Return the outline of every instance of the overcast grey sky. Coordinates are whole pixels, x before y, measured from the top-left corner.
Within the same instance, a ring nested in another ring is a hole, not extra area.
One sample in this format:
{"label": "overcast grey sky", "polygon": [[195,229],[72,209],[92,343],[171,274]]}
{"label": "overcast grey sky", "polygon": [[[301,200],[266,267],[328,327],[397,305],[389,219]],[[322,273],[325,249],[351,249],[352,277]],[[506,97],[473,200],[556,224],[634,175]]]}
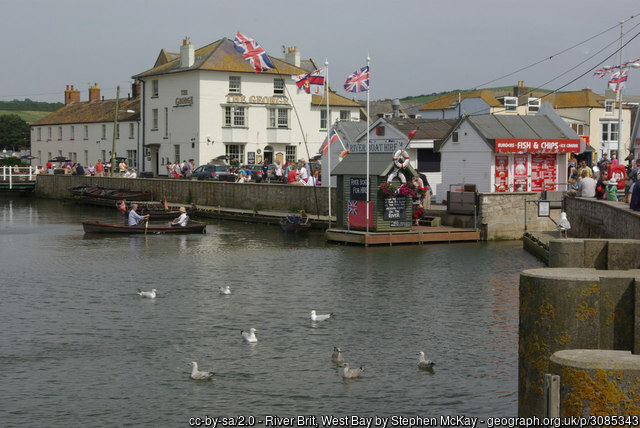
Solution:
{"label": "overcast grey sky", "polygon": [[[114,98],[116,85],[121,85],[121,97],[130,90],[131,76],[151,68],[161,48],[175,53],[186,35],[198,49],[225,36],[232,39],[237,31],[256,39],[271,56],[282,57],[282,46],[298,46],[303,58],[313,58],[322,65],[328,59],[330,84],[342,95],[351,96],[341,89],[347,75],[366,64],[367,53],[371,58],[371,99],[394,98],[457,89],[515,85],[522,79],[528,87],[560,88],[592,68],[619,48],[620,22],[640,13],[640,2],[636,0],[479,0],[385,0],[319,1],[309,2],[277,0],[262,1],[174,0],[0,0],[0,10],[3,17],[0,38],[3,42],[0,87],[0,100],[25,99],[63,102],[64,87],[69,84],[81,90],[81,100],[87,100],[89,86],[97,82],[106,98]],[[590,72],[563,90],[589,88],[604,94],[608,78],[599,79]],[[513,75],[488,83],[504,75],[554,55],[612,27],[613,29],[573,49]],[[640,39],[639,35],[624,48],[624,61],[640,59]],[[640,16],[624,23],[625,43],[640,33]],[[625,93],[640,96],[640,72],[631,70]],[[616,53],[606,64],[620,63],[620,56]]]}

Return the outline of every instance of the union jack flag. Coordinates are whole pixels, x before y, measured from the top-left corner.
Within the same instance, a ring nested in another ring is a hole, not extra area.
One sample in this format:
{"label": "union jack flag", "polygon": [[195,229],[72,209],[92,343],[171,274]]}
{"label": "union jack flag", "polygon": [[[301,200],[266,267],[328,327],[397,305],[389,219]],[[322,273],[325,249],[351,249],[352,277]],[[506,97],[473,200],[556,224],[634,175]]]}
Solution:
{"label": "union jack flag", "polygon": [[357,208],[358,202],[354,200],[348,200],[348,214],[353,215],[357,215],[358,211]]}
{"label": "union jack flag", "polygon": [[345,90],[348,92],[365,92],[369,90],[369,65],[362,68],[349,75],[344,85]]}
{"label": "union jack flag", "polygon": [[261,46],[253,39],[247,37],[239,32],[237,32],[234,42],[235,48],[242,54],[244,59],[248,61],[254,68],[257,73],[275,68],[269,57]]}

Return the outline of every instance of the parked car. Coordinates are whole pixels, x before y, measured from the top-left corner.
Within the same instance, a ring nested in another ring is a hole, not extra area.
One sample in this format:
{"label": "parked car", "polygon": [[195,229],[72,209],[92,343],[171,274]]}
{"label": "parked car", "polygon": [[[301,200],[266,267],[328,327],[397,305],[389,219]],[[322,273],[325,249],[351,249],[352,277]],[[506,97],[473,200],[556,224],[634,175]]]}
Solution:
{"label": "parked car", "polygon": [[206,165],[202,165],[196,168],[192,175],[199,180],[210,179],[222,181],[235,181],[235,175],[230,172],[230,165],[220,165],[208,164]]}

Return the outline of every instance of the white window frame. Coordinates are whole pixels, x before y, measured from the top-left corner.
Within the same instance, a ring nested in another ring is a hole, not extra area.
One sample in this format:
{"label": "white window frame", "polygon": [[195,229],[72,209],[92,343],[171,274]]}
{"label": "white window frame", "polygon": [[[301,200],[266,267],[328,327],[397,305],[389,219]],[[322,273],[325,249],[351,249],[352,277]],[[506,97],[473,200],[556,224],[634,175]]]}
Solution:
{"label": "white window frame", "polygon": [[51,140],[52,138],[52,127],[48,127],[48,128],[47,132],[48,130],[47,136],[48,134],[48,140]]}
{"label": "white window frame", "polygon": [[240,76],[229,76],[229,87],[228,89],[229,93],[235,93],[233,94],[241,93],[241,80]]}
{"label": "white window frame", "polygon": [[290,119],[289,109],[285,108],[269,108],[269,128],[278,128],[282,129],[287,128],[287,130],[290,126],[289,117]]}
{"label": "white window frame", "polygon": [[351,120],[351,112],[348,110],[340,110],[340,120]]}
{"label": "white window frame", "polygon": [[247,122],[248,110],[245,106],[223,106],[223,122],[225,127],[246,127]]}
{"label": "white window frame", "polygon": [[328,125],[327,114],[327,109],[321,109],[320,112],[320,129],[322,130],[326,130]]}
{"label": "white window frame", "polygon": [[614,111],[614,106],[615,104],[613,100],[605,100],[605,114],[610,115],[612,115]]}
{"label": "white window frame", "polygon": [[285,88],[284,79],[278,78],[274,78],[274,85],[273,87],[274,95],[284,95],[285,93]]}
{"label": "white window frame", "polygon": [[518,98],[516,97],[504,97],[504,108],[506,112],[517,112],[518,104]]}
{"label": "white window frame", "polygon": [[159,81],[158,79],[154,79],[153,81],[152,79],[152,91],[151,96],[152,98],[156,98],[159,97]]}
{"label": "white window frame", "polygon": [[244,164],[244,145],[232,144],[225,144],[225,155],[229,157],[230,160],[237,159],[240,164]]}
{"label": "white window frame", "polygon": [[297,162],[297,147],[295,146],[290,145],[285,147],[285,161],[288,162],[293,163]]}
{"label": "white window frame", "polygon": [[135,127],[134,123],[129,123],[129,139],[134,139],[135,137]]}
{"label": "white window frame", "polygon": [[180,146],[179,144],[175,144],[174,147],[174,153],[175,161],[180,162]]}
{"label": "white window frame", "polygon": [[83,130],[84,136],[83,138],[88,140],[89,136],[89,129],[88,125],[83,125]]}
{"label": "white window frame", "polygon": [[37,140],[40,141],[41,141],[41,134],[42,136],[41,128],[37,128]]}
{"label": "white window frame", "polygon": [[[609,144],[614,144],[618,143],[618,122],[614,121],[602,121],[601,124],[601,142],[605,142]],[[615,136],[617,138],[612,138]]]}
{"label": "white window frame", "polygon": [[529,98],[528,101],[528,111],[531,112],[535,112],[539,111],[541,104],[541,99],[539,98]]}
{"label": "white window frame", "polygon": [[157,131],[158,129],[158,109],[156,108],[157,109],[152,109],[152,123],[151,130],[153,130]]}
{"label": "white window frame", "polygon": [[102,124],[101,127],[101,138],[102,140],[106,140],[106,124]]}
{"label": "white window frame", "polygon": [[70,140],[75,140],[75,126],[71,125],[70,128]]}

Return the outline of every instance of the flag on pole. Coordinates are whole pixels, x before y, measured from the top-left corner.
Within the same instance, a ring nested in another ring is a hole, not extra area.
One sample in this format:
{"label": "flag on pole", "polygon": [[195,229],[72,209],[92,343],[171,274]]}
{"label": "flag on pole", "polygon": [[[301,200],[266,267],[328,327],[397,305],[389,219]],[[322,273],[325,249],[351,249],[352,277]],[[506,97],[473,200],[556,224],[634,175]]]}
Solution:
{"label": "flag on pole", "polygon": [[[354,227],[367,228],[367,201],[348,200],[348,219],[350,227]],[[369,202],[369,211],[370,215],[369,220],[369,228],[373,228],[373,202]]]}
{"label": "flag on pole", "polygon": [[323,70],[316,70],[309,73],[295,76],[296,83],[299,90],[303,90],[307,93],[310,93],[314,95],[320,95],[323,93],[323,89],[325,80],[323,73]]}
{"label": "flag on pole", "polygon": [[329,149],[329,146],[339,139],[339,137],[335,130],[332,130],[329,135],[329,137],[325,139],[320,149],[320,150],[323,154],[327,154]]}
{"label": "flag on pole", "polygon": [[244,59],[248,61],[254,68],[257,73],[269,70],[275,68],[275,67],[264,50],[255,40],[245,36],[239,32],[237,32],[234,42],[235,48],[242,54]]}
{"label": "flag on pole", "polygon": [[369,90],[369,65],[362,68],[349,75],[344,85],[345,90],[348,92],[365,92]]}
{"label": "flag on pole", "polygon": [[611,79],[609,82],[609,86],[612,90],[617,91],[622,90],[624,87],[627,79],[628,69],[624,69],[626,70],[619,71],[613,74]]}

